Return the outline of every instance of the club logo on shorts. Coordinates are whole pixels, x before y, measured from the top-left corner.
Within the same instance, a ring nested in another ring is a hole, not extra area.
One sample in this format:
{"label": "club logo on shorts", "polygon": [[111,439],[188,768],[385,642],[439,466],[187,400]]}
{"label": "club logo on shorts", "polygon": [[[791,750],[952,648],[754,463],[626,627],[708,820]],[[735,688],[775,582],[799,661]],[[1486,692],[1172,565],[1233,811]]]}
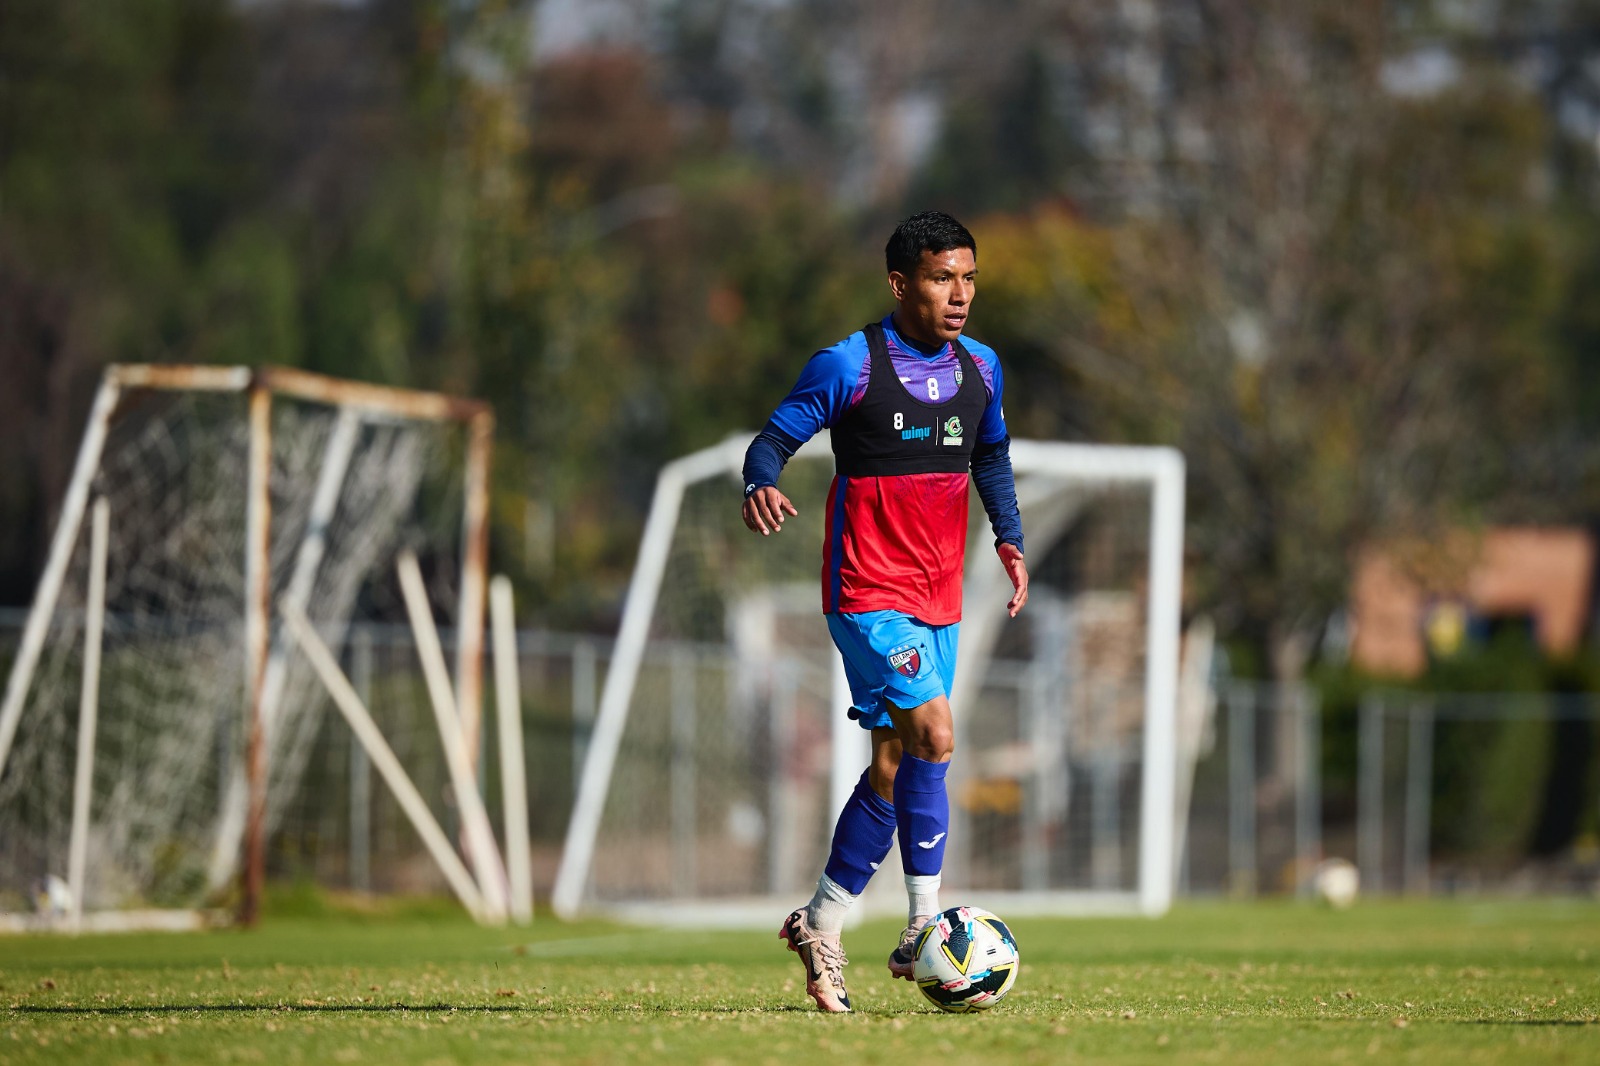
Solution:
{"label": "club logo on shorts", "polygon": [[919,649],[915,646],[909,645],[903,645],[890,651],[888,655],[888,663],[895,671],[908,678],[914,678],[919,674],[921,665]]}
{"label": "club logo on shorts", "polygon": [[959,416],[952,416],[943,423],[944,435],[942,444],[947,445],[961,445],[963,441],[963,427]]}

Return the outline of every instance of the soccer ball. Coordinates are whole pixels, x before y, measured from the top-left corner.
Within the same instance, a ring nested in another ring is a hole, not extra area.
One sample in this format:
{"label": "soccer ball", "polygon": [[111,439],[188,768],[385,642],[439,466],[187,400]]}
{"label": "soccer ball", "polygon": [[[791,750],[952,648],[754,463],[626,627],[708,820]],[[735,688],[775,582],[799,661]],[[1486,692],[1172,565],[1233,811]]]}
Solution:
{"label": "soccer ball", "polygon": [[1321,901],[1335,909],[1348,909],[1356,902],[1359,892],[1359,874],[1357,868],[1349,861],[1339,858],[1330,858],[1319,864],[1313,875],[1314,890]]}
{"label": "soccer ball", "polygon": [[995,915],[983,909],[965,906],[948,909],[928,921],[914,942],[914,980],[926,998],[943,1011],[958,1013],[986,1010],[1000,1001],[1011,990],[1021,964],[1017,944],[1008,927]]}

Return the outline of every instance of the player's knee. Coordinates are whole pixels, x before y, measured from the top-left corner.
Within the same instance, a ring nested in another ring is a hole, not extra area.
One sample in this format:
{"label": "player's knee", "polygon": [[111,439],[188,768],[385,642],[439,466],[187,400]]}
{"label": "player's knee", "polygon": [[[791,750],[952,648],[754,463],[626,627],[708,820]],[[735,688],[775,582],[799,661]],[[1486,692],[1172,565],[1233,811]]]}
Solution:
{"label": "player's knee", "polygon": [[917,723],[914,733],[905,749],[920,759],[930,762],[945,762],[950,760],[953,754],[954,744],[953,728],[948,721]]}

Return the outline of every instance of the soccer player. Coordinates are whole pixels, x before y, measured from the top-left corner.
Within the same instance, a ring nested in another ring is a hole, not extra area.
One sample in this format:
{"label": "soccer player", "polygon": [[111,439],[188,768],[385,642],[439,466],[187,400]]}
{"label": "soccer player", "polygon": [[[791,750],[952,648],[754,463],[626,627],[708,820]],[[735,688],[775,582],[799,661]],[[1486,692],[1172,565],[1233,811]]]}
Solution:
{"label": "soccer player", "polygon": [[745,455],[743,520],[761,536],[776,534],[797,510],[776,485],[784,463],[816,432],[829,427],[837,470],[826,504],[822,576],[823,611],[843,660],[851,691],[850,717],[872,733],[872,759],[836,822],[830,856],[810,904],[788,915],[779,934],[806,966],[807,991],[822,1011],[849,1012],[841,934],[846,914],[898,837],[909,897],[908,923],[887,962],[892,977],[912,979],[912,945],[923,924],[939,911],[938,894],[950,816],[945,777],[953,749],[951,690],[956,659],[971,475],[994,531],[996,551],[1015,589],[1007,608],[1013,618],[1027,601],[1028,577],[1002,403],[1002,373],[993,350],[962,335],[975,292],[977,246],[966,228],[946,214],[928,211],[901,222],[886,245],[887,280],[896,305],[892,314],[813,356]]}

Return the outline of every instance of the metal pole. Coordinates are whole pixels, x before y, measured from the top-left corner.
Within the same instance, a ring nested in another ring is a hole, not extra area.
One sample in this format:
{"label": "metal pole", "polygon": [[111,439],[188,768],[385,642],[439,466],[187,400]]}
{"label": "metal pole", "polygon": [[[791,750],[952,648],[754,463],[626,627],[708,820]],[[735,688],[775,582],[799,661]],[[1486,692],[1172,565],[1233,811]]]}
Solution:
{"label": "metal pole", "polygon": [[788,754],[792,748],[796,722],[798,682],[793,664],[786,660],[775,665],[771,705],[773,713],[768,716],[769,731],[768,812],[767,830],[769,891],[776,895],[793,889],[796,876],[791,858],[795,854],[793,826],[793,785],[790,774]]}
{"label": "metal pole", "polygon": [[476,770],[479,761],[485,609],[488,557],[488,524],[490,468],[495,421],[492,412],[483,409],[469,420],[465,480],[462,576],[459,633],[457,651],[455,699],[465,742],[468,765]]}
{"label": "metal pole", "polygon": [[[969,884],[973,852],[973,819],[965,804],[953,801],[950,805],[949,826],[942,876],[943,885]],[[982,678],[977,678],[963,704],[952,701],[952,737],[955,754],[946,775],[947,794],[952,797],[961,796],[964,785],[972,778],[969,742],[969,721],[980,692]],[[839,741],[844,710],[851,702],[841,657],[830,656],[835,693],[833,727],[835,742]],[[984,668],[960,657],[963,652],[958,652],[958,679],[963,666],[977,675]],[[892,848],[887,862],[898,861],[898,848]],[[868,733],[866,766],[871,760],[871,741]],[[964,695],[953,688],[952,697]],[[835,814],[842,809],[842,803],[835,807]],[[843,692],[841,704],[839,691],[842,686]]]}
{"label": "metal pole", "polygon": [[1405,842],[1405,885],[1407,893],[1426,895],[1430,890],[1429,847],[1431,811],[1432,753],[1434,707],[1429,703],[1414,707],[1410,721],[1408,743]]}
{"label": "metal pole", "polygon": [[[306,524],[297,552],[286,595],[294,602],[309,610],[318,572],[326,551],[328,529],[334,516],[361,426],[361,415],[351,408],[341,409],[325,450]],[[246,786],[237,775],[231,775],[222,802],[220,824],[214,840],[207,882],[212,891],[222,888],[236,873],[246,812]],[[279,710],[287,680],[288,647],[281,636],[270,641],[260,700],[264,732],[269,753],[277,739]]]}
{"label": "metal pole", "polygon": [[109,523],[109,505],[102,495],[92,506],[90,580],[87,601],[82,685],[72,821],[69,850],[70,929],[75,933],[81,931],[86,879],[86,864],[101,662]]}
{"label": "metal pole", "polygon": [[577,793],[581,780],[595,717],[597,668],[595,647],[589,640],[580,639],[573,645],[571,663],[572,740],[573,752],[573,790]]}
{"label": "metal pole", "polygon": [[1048,784],[1054,776],[1045,764],[1046,753],[1054,754],[1047,741],[1048,683],[1045,670],[1036,657],[1022,692],[1026,736],[1036,760],[1028,780],[1022,813],[1022,889],[1030,891],[1044,890],[1047,886],[1049,866],[1048,836],[1045,830],[1048,812]]}
{"label": "metal pole", "polygon": [[[505,870],[465,747],[462,718],[454,698],[417,558],[408,550],[401,553],[397,566],[403,595],[446,760],[452,788],[461,813],[471,863],[490,918],[498,924],[508,917],[508,887]],[[287,613],[291,603],[281,608]]]}
{"label": "metal pole", "polygon": [[670,822],[671,826],[673,894],[680,898],[692,897],[695,890],[697,865],[696,768],[695,754],[696,708],[695,660],[692,651],[680,645],[672,650],[670,661]]}
{"label": "metal pole", "polygon": [[[292,368],[269,366],[258,369],[256,377],[264,386],[278,394],[338,407],[352,407],[419,420],[468,422],[492,411],[486,402],[445,395],[344,380]],[[238,388],[226,374],[238,372],[232,368],[174,367],[121,367],[123,384],[143,383],[155,387],[182,388]],[[208,372],[213,384],[204,384],[200,377]]]}
{"label": "metal pole", "polygon": [[670,552],[671,540],[686,482],[687,459],[666,465],[659,475],[636,566],[626,596],[622,621],[611,657],[591,739],[578,778],[576,796],[552,893],[552,907],[559,916],[570,919],[577,914],[590,873],[593,853],[609,785],[649,632],[650,622]]}
{"label": "metal pole", "polygon": [[1383,887],[1383,808],[1385,707],[1380,697],[1369,694],[1362,698],[1359,715],[1358,807],[1357,855],[1359,876],[1365,891],[1379,892]]}
{"label": "metal pole", "polygon": [[1298,721],[1300,766],[1299,781],[1295,792],[1296,884],[1297,896],[1303,899],[1310,898],[1315,890],[1313,874],[1321,853],[1320,710],[1318,694],[1307,685],[1298,685],[1293,691]]}
{"label": "metal pole", "polygon": [[1230,894],[1253,896],[1257,889],[1256,853],[1255,726],[1257,695],[1254,687],[1234,686],[1227,693],[1229,716],[1228,758],[1229,762],[1229,840]]}
{"label": "metal pole", "polygon": [[286,601],[281,607],[282,614],[292,636],[299,645],[358,739],[366,750],[448,882],[470,914],[480,923],[500,922],[504,913],[495,914],[482,895],[472,875],[456,854],[448,839],[373,720],[369,712],[340,670],[337,662],[299,606]]}
{"label": "metal pole", "polygon": [[[1119,796],[1121,759],[1119,745],[1103,737],[1090,761],[1091,789],[1091,878],[1096,888],[1113,889],[1119,887],[1121,869],[1120,804]],[[1105,720],[1109,722],[1111,715],[1106,713]]]}
{"label": "metal pole", "polygon": [[265,828],[267,769],[263,701],[270,623],[270,540],[271,518],[270,482],[272,449],[271,416],[272,394],[257,381],[249,389],[249,458],[245,574],[246,690],[249,720],[246,764],[248,796],[245,836],[245,870],[240,912],[240,923],[249,928],[258,921],[265,874]]}
{"label": "metal pole", "polygon": [[[371,892],[371,761],[360,742],[350,745],[350,880],[352,888],[364,892]],[[355,691],[364,706],[371,707],[372,655],[372,637],[369,628],[363,625],[356,628],[351,636],[352,678]]]}

